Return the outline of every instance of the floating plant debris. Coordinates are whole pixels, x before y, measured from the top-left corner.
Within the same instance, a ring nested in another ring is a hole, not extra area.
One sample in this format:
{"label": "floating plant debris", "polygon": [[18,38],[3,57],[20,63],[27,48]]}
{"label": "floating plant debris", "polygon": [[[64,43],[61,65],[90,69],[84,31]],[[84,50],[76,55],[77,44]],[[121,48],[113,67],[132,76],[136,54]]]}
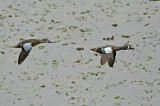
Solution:
{"label": "floating plant debris", "polygon": [[146,24],[144,25],[147,26],[150,24],[148,23]]}
{"label": "floating plant debris", "polygon": [[1,54],[4,54],[4,51],[0,51]]}
{"label": "floating plant debris", "polygon": [[39,86],[43,88],[46,86],[44,85]]}
{"label": "floating plant debris", "polygon": [[152,56],[148,56],[148,59],[151,60],[152,58]]}
{"label": "floating plant debris", "polygon": [[44,46],[40,46],[37,48],[41,49],[44,49]]}
{"label": "floating plant debris", "polygon": [[119,25],[117,24],[112,24],[113,27],[117,27]]}
{"label": "floating plant debris", "polygon": [[115,96],[115,99],[119,99],[121,97],[119,96]]}
{"label": "floating plant debris", "polygon": [[120,35],[124,38],[130,38],[130,36],[128,35]]}
{"label": "floating plant debris", "polygon": [[110,36],[112,37],[103,38],[103,40],[108,40],[106,41],[110,40],[114,40],[114,36]]}
{"label": "floating plant debris", "polygon": [[32,35],[32,37],[36,35],[32,34],[30,34],[31,37]]}
{"label": "floating plant debris", "polygon": [[79,47],[75,49],[79,51],[84,50],[84,48],[83,47]]}

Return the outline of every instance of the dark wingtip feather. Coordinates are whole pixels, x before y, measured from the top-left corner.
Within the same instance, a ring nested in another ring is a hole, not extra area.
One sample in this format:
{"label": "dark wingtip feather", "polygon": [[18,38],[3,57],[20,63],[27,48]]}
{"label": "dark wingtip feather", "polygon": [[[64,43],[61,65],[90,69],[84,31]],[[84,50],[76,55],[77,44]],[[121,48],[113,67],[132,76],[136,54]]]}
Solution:
{"label": "dark wingtip feather", "polygon": [[19,66],[23,61],[22,60],[21,61],[19,57],[18,62]]}
{"label": "dark wingtip feather", "polygon": [[30,51],[23,51],[23,49],[19,55],[18,62],[19,65],[25,60],[28,55]]}
{"label": "dark wingtip feather", "polygon": [[112,69],[114,64],[111,65],[108,61],[109,68],[110,66]]}

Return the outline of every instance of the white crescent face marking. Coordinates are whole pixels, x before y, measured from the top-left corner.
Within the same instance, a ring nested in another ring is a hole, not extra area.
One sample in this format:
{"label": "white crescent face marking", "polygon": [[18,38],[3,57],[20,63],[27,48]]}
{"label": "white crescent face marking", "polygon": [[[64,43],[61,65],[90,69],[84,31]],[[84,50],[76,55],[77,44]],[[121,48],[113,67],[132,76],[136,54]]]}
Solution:
{"label": "white crescent face marking", "polygon": [[112,53],[113,52],[111,47],[106,47],[108,48],[104,48],[105,52],[108,53]]}
{"label": "white crescent face marking", "polygon": [[24,50],[27,51],[31,50],[32,48],[31,43],[27,43],[23,45]]}

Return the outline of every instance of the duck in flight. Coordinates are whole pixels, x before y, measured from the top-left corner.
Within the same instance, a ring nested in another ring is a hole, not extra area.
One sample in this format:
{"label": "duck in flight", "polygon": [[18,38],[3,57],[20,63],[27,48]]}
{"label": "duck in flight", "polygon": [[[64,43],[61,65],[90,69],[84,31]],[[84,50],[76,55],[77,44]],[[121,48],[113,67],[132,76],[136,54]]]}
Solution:
{"label": "duck in flight", "polygon": [[116,55],[116,51],[123,50],[131,50],[135,49],[131,47],[131,45],[124,44],[126,45],[122,46],[117,46],[111,45],[103,46],[91,49],[91,50],[100,53],[98,54],[102,54],[100,62],[101,65],[103,65],[107,62],[109,63],[107,64],[111,67],[113,67],[115,60]]}
{"label": "duck in flight", "polygon": [[29,54],[32,48],[33,47],[41,43],[54,43],[50,41],[47,39],[26,39],[28,40],[24,40],[17,44],[18,45],[13,46],[13,48],[21,48],[22,50],[19,55],[18,62],[19,65],[24,61]]}

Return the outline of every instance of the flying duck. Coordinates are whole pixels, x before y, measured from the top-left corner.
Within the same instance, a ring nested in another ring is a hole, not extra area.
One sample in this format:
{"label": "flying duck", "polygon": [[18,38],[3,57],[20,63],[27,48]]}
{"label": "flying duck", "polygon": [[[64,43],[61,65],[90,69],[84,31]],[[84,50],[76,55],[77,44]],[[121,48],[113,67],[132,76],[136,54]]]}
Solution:
{"label": "flying duck", "polygon": [[21,48],[22,50],[19,55],[18,62],[19,65],[24,61],[29,54],[32,48],[33,47],[41,43],[54,43],[52,42],[47,39],[26,39],[28,40],[24,40],[19,43],[11,48]]}
{"label": "flying duck", "polygon": [[111,45],[103,46],[91,49],[90,50],[97,52],[100,54],[102,54],[100,62],[101,65],[103,65],[107,62],[109,63],[107,64],[111,67],[113,67],[115,60],[116,55],[116,51],[123,50],[131,50],[135,49],[131,47],[131,45],[124,44],[126,45],[122,46],[117,46]]}

